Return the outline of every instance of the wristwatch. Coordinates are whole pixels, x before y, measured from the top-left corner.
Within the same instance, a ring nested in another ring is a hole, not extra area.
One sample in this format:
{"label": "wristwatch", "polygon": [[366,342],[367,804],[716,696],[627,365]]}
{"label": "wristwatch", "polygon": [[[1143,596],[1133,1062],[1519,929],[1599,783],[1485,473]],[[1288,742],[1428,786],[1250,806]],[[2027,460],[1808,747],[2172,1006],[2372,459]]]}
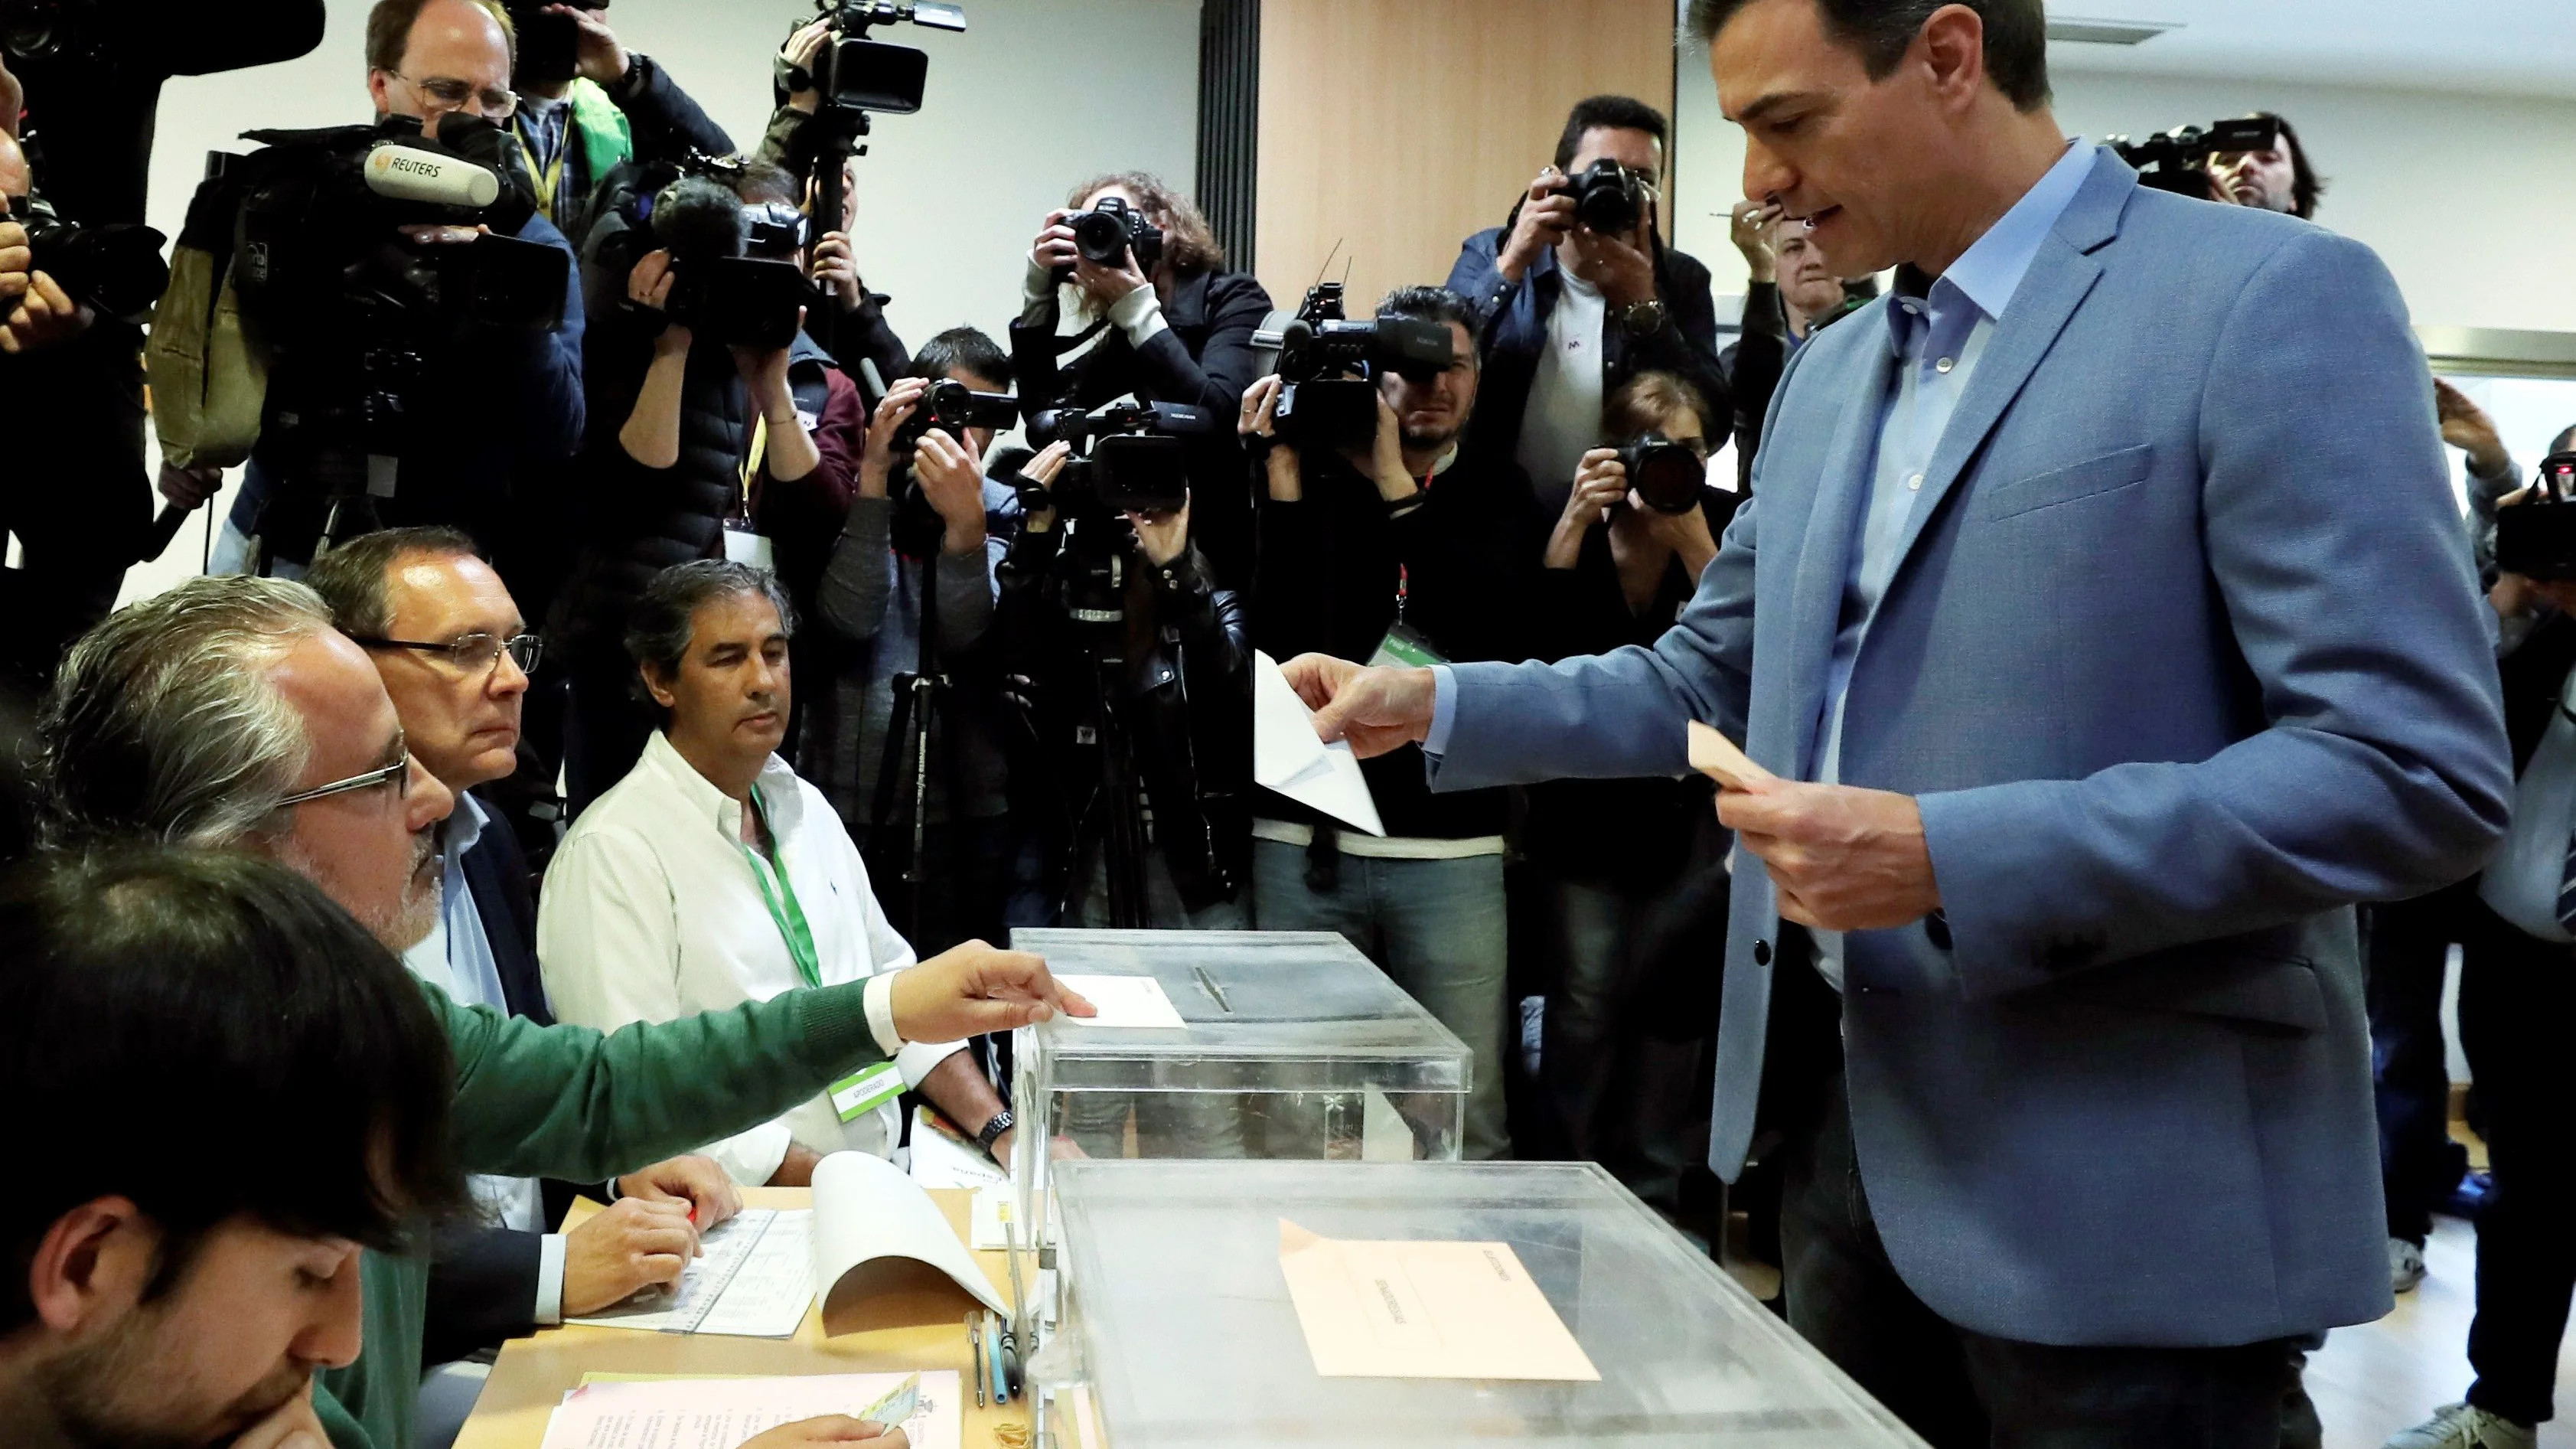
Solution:
{"label": "wristwatch", "polygon": [[1011,1111],[1005,1109],[996,1113],[975,1136],[977,1148],[989,1156],[997,1139],[1013,1127],[1015,1119]]}
{"label": "wristwatch", "polygon": [[1618,319],[1623,330],[1631,338],[1643,338],[1651,335],[1662,328],[1668,319],[1668,309],[1660,300],[1651,298],[1628,305],[1619,312]]}

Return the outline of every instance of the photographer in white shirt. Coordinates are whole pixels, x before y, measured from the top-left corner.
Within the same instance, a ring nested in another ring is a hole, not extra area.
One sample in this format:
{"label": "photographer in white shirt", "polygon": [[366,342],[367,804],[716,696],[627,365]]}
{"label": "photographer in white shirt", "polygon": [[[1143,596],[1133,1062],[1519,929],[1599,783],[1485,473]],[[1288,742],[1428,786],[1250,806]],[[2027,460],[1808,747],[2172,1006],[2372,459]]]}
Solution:
{"label": "photographer in white shirt", "polygon": [[[772,998],[800,987],[838,984],[912,966],[915,954],[879,907],[856,849],[826,798],[776,755],[792,705],[788,642],[796,621],[783,589],[768,571],[714,559],[676,566],[657,576],[635,608],[626,640],[644,688],[665,719],[634,769],[579,817],[553,860],[540,901],[537,954],[559,1019],[604,1030]],[[822,1155],[846,1148],[888,1157],[900,1139],[899,1093],[915,1089],[962,1131],[1007,1161],[1012,1128],[1002,1102],[963,1043],[906,1043],[891,1063],[842,1081],[778,1119],[705,1149],[743,1184],[804,1185]]]}

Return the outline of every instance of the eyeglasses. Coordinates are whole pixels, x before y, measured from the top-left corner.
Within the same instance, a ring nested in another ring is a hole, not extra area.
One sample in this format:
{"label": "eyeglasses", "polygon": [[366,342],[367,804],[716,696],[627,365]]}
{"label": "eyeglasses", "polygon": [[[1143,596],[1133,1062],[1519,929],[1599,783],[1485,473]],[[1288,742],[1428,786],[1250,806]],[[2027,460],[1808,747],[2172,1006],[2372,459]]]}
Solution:
{"label": "eyeglasses", "polygon": [[377,638],[357,638],[353,641],[368,649],[397,648],[442,657],[462,674],[478,674],[494,669],[500,656],[506,652],[523,673],[532,673],[542,657],[542,637],[529,632],[507,637],[478,632],[466,634],[446,643]]}
{"label": "eyeglasses", "polygon": [[407,751],[400,759],[390,764],[359,774],[290,795],[277,801],[273,808],[280,810],[332,796],[389,784],[396,785],[401,795],[407,795],[408,777],[412,762]]}
{"label": "eyeglasses", "polygon": [[477,87],[463,80],[445,77],[418,79],[393,71],[385,72],[409,85],[446,111],[460,111],[468,108],[469,103],[479,104],[479,113],[484,119],[497,123],[511,119],[519,103],[518,95],[506,89]]}

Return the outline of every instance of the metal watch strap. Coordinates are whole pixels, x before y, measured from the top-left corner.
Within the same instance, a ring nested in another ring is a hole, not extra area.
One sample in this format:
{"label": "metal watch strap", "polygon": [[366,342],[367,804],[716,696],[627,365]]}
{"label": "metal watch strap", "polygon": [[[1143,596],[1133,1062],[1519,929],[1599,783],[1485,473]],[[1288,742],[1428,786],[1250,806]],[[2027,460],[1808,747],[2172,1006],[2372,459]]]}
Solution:
{"label": "metal watch strap", "polygon": [[996,1140],[1014,1125],[1014,1116],[1010,1110],[1005,1109],[996,1113],[976,1135],[975,1140],[977,1148],[989,1155]]}
{"label": "metal watch strap", "polygon": [[1642,338],[1652,334],[1663,326],[1669,314],[1667,309],[1660,299],[1651,298],[1630,304],[1621,310],[1619,317],[1620,325],[1629,336]]}

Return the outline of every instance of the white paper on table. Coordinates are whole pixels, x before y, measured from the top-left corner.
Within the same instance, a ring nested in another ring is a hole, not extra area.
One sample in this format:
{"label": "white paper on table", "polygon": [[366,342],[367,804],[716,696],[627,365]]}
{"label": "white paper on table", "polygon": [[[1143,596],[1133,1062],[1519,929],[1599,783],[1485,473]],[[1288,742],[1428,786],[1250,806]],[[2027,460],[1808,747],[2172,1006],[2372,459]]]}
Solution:
{"label": "white paper on table", "polygon": [[1059,1019],[1066,1028],[1113,1028],[1166,1030],[1185,1030],[1188,1026],[1156,977],[1060,973],[1055,980],[1088,999],[1097,1009],[1097,1015],[1088,1018],[1065,1016]]}
{"label": "white paper on table", "polygon": [[[701,1446],[733,1446],[779,1425],[828,1414],[858,1415],[913,1376],[905,1372],[728,1379],[686,1379],[596,1383],[573,1389],[553,1412],[540,1449],[697,1449]],[[955,1369],[920,1372],[920,1397],[914,1416],[902,1426],[915,1449],[960,1449],[962,1439],[961,1376]]]}
{"label": "white paper on table", "polygon": [[939,1271],[993,1311],[1009,1317],[1011,1310],[978,1266],[938,1205],[906,1173],[871,1155],[846,1150],[827,1155],[813,1172],[814,1214],[813,1259],[814,1279],[826,1302],[845,1277],[862,1266],[888,1258],[909,1258]]}
{"label": "white paper on table", "polygon": [[929,1114],[927,1107],[915,1105],[912,1125],[909,1173],[914,1183],[925,1189],[976,1189],[1009,1181],[1006,1169]]}
{"label": "white paper on table", "polygon": [[1345,742],[1324,743],[1314,732],[1311,713],[1285,679],[1276,662],[1263,651],[1254,652],[1254,774],[1256,783],[1376,836],[1386,834],[1357,758]]}
{"label": "white paper on table", "polygon": [[784,1338],[794,1335],[814,1297],[813,1211],[746,1209],[701,1235],[702,1256],[690,1261],[676,1290],[647,1290],[600,1312],[566,1320],[584,1325],[661,1332]]}

